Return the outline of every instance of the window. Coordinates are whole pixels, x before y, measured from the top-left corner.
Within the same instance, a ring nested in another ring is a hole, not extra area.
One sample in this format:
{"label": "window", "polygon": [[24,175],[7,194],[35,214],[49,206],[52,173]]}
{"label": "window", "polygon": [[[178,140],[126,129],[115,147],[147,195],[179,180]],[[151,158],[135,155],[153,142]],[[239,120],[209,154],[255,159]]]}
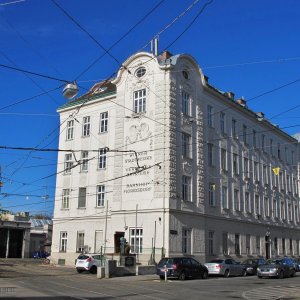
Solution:
{"label": "window", "polygon": [[67,153],[69,154],[65,154],[64,172],[66,174],[71,173],[71,169],[73,168],[72,153]]}
{"label": "window", "polygon": [[287,190],[288,192],[292,192],[291,191],[290,176],[289,177],[288,173],[286,176]]}
{"label": "window", "polygon": [[292,222],[292,218],[293,220],[292,215],[292,206],[290,202],[288,205],[288,218],[289,222]]}
{"label": "window", "polygon": [[90,116],[86,116],[88,117],[84,117],[83,120],[83,131],[82,135],[85,137],[90,135]]}
{"label": "window", "polygon": [[274,251],[276,253],[274,253],[276,257],[278,254],[278,239],[276,236],[274,239]]}
{"label": "window", "polygon": [[191,177],[187,176],[183,176],[182,179],[182,200],[185,201],[191,201]]}
{"label": "window", "polygon": [[273,139],[270,139],[270,152],[272,156],[274,155],[273,146]]}
{"label": "window", "polygon": [[263,180],[262,178],[263,184],[268,184],[269,183],[268,179],[267,166],[265,165],[263,165],[263,173],[262,171],[263,175]]}
{"label": "window", "polygon": [[222,241],[223,239],[222,245],[223,243],[223,253],[224,255],[228,255],[228,234],[227,232],[223,232],[223,233],[222,237],[223,235]]}
{"label": "window", "polygon": [[86,206],[86,188],[79,188],[78,204],[78,208],[85,208]]}
{"label": "window", "polygon": [[260,216],[260,210],[259,199],[259,195],[256,194],[255,197],[255,212],[258,217]]}
{"label": "window", "polygon": [[141,228],[131,228],[130,231],[130,244],[135,254],[136,253],[143,253],[143,229]]}
{"label": "window", "polygon": [[81,154],[81,171],[83,172],[87,172],[88,170],[88,151],[82,151]]}
{"label": "window", "polygon": [[191,137],[190,135],[186,133],[182,133],[182,154],[184,158],[191,158]]}
{"label": "window", "polygon": [[284,202],[281,202],[280,212],[281,220],[285,220],[285,209]]}
{"label": "window", "polygon": [[228,207],[228,194],[227,196],[228,191],[226,186],[222,186],[221,193],[221,205],[223,209],[227,209]]}
{"label": "window", "polygon": [[284,178],[283,179],[283,174],[281,171],[279,174],[280,187],[282,191],[285,189]]}
{"label": "window", "polygon": [[277,155],[278,159],[281,159],[281,154],[280,143],[278,143],[277,146]]}
{"label": "window", "polygon": [[70,189],[63,189],[62,192],[62,209],[69,209],[69,205],[70,193]]}
{"label": "window", "polygon": [[266,135],[262,134],[262,142],[261,140],[262,145],[261,143],[262,151],[266,152],[265,151],[265,136]]}
{"label": "window", "polygon": [[182,110],[183,114],[190,116],[191,114],[191,102],[190,95],[184,91],[182,93]]}
{"label": "window", "polygon": [[254,162],[254,179],[255,181],[259,181],[259,166],[258,162]]}
{"label": "window", "polygon": [[209,105],[207,107],[207,123],[209,127],[213,127],[214,123],[213,125],[213,107]]}
{"label": "window", "polygon": [[210,167],[214,166],[214,148],[213,144],[208,143],[207,146],[208,144],[208,164]]}
{"label": "window", "polygon": [[257,144],[256,139],[256,132],[257,131],[253,130],[253,148],[256,148]]}
{"label": "window", "polygon": [[261,248],[260,245],[260,236],[256,236],[256,254],[259,255],[260,255]]}
{"label": "window", "polygon": [[222,135],[226,134],[225,133],[225,114],[226,113],[222,112],[220,114],[220,130]]}
{"label": "window", "polygon": [[215,184],[213,183],[209,183],[209,196],[208,194],[209,204],[211,206],[215,206]]}
{"label": "window", "polygon": [[106,168],[107,154],[107,148],[101,148],[100,150],[99,148],[98,157],[98,167],[99,169],[103,169]]}
{"label": "window", "polygon": [[246,191],[245,194],[245,206],[246,212],[251,213],[251,208],[250,197],[250,193]]}
{"label": "window", "polygon": [[185,254],[193,254],[191,253],[192,245],[192,241],[191,237],[192,233],[191,229],[187,229],[183,228],[182,235],[182,252]]}
{"label": "window", "polygon": [[292,239],[289,239],[289,244],[290,248],[289,246],[290,250],[289,248],[290,252],[289,250],[290,253],[289,253],[292,257],[293,255],[293,243]]}
{"label": "window", "polygon": [[286,238],[282,238],[282,254],[285,255],[286,255],[285,239]]}
{"label": "window", "polygon": [[139,78],[143,77],[146,73],[146,69],[143,67],[141,67],[137,69],[135,73],[135,76]]}
{"label": "window", "polygon": [[81,253],[84,251],[84,232],[77,232],[77,241],[76,252]]}
{"label": "window", "polygon": [[243,125],[243,132],[242,130],[243,134],[242,132],[243,136],[243,141],[246,145],[247,143],[247,126],[245,125]]}
{"label": "window", "polygon": [[102,112],[104,113],[100,113],[100,133],[103,133],[108,131],[108,112]]}
{"label": "window", "polygon": [[295,205],[295,221],[298,222],[299,222],[299,209],[298,205]]}
{"label": "window", "polygon": [[237,121],[234,119],[232,119],[232,125],[231,132],[232,130],[231,134],[232,132],[232,137],[236,138],[235,137],[237,136],[236,132],[237,134],[236,129],[236,125]]}
{"label": "window", "polygon": [[67,122],[66,140],[72,140],[74,137],[74,120],[71,120]]}
{"label": "window", "polygon": [[236,255],[240,255],[240,236],[239,234],[235,234],[235,253]]}
{"label": "window", "polygon": [[226,149],[223,149],[222,147],[221,152],[221,169],[222,171],[226,171],[227,169],[227,156]]}
{"label": "window", "polygon": [[208,234],[208,253],[209,255],[213,255],[214,253],[214,233],[213,231],[209,231]]}
{"label": "window", "polygon": [[241,210],[240,209],[240,202],[239,195],[239,191],[238,189],[234,189],[234,209],[237,211]]}
{"label": "window", "polygon": [[67,250],[67,232],[60,232],[60,244],[59,251],[62,252],[66,252]]}
{"label": "window", "polygon": [[244,157],[244,176],[245,178],[249,178],[249,162],[248,158]]}
{"label": "window", "polygon": [[250,248],[251,250],[251,243],[250,245],[251,241],[251,237],[250,234],[247,234],[246,237],[246,254],[249,255],[251,254]]}
{"label": "window", "polygon": [[277,200],[275,199],[273,199],[273,217],[276,218],[278,217],[277,204]]}
{"label": "window", "polygon": [[238,155],[234,153],[233,154],[233,173],[234,175],[238,175],[239,171],[238,159]]}
{"label": "window", "polygon": [[105,194],[105,186],[103,185],[98,185],[97,188],[97,204],[98,208],[100,206],[104,206]]}
{"label": "window", "polygon": [[269,198],[268,197],[264,197],[264,205],[265,217],[269,217]]}
{"label": "window", "polygon": [[142,89],[134,92],[134,112],[137,113],[141,113],[146,112],[146,89]]}

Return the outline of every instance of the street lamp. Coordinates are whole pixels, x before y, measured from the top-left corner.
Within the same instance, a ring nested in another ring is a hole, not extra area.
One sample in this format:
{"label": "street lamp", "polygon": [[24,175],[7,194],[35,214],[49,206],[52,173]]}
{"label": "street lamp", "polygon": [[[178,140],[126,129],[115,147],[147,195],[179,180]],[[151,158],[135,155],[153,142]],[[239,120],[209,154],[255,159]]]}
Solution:
{"label": "street lamp", "polygon": [[78,87],[76,82],[75,81],[67,84],[66,84],[64,88],[62,94],[63,92],[63,96],[69,100],[73,99],[78,93],[79,91]]}

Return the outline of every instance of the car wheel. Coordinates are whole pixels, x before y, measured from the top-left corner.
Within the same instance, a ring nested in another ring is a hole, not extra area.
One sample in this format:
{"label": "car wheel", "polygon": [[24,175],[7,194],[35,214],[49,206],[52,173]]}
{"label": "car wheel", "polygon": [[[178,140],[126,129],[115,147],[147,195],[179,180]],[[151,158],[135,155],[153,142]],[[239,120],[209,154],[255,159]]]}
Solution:
{"label": "car wheel", "polygon": [[208,277],[208,272],[206,271],[204,271],[202,275],[202,279],[207,279]]}
{"label": "car wheel", "polygon": [[243,277],[247,276],[247,271],[245,270],[242,271],[242,275]]}
{"label": "car wheel", "polygon": [[186,275],[184,271],[182,271],[179,276],[179,280],[185,280],[186,279]]}
{"label": "car wheel", "polygon": [[294,277],[296,272],[293,268],[291,275],[290,276],[290,277]]}
{"label": "car wheel", "polygon": [[159,276],[161,280],[164,280],[165,278],[165,276],[163,275],[161,275]]}
{"label": "car wheel", "polygon": [[78,273],[82,273],[84,271],[80,269],[76,269]]}
{"label": "car wheel", "polygon": [[97,267],[96,266],[92,266],[90,269],[90,273],[95,274],[97,273]]}
{"label": "car wheel", "polygon": [[230,275],[230,274],[229,270],[226,270],[224,274],[224,277],[228,278]]}
{"label": "car wheel", "polygon": [[282,271],[281,270],[278,276],[279,279],[283,279],[284,277],[284,272]]}

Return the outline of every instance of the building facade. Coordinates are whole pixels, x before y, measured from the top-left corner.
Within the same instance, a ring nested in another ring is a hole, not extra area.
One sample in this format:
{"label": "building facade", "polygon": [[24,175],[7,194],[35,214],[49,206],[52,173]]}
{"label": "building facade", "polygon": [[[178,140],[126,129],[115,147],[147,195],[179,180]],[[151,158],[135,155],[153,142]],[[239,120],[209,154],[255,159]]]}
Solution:
{"label": "building facade", "polygon": [[59,148],[65,150],[58,153],[57,182],[53,225],[52,258],[72,264],[80,251],[99,252],[113,255],[120,252],[120,238],[125,237],[140,262],[145,264],[159,260],[160,256],[191,255],[203,262],[213,257],[228,256],[241,260],[247,257],[285,255],[299,255],[299,205],[297,165],[298,160],[297,141],[267,121],[262,113],[255,113],[248,108],[245,99],[235,100],[232,92],[223,93],[209,84],[194,58],[189,55],[172,55],[165,51],[159,58],[145,51],[129,57],[123,64],[114,80],[95,84],[88,93],[58,108],[61,124]]}

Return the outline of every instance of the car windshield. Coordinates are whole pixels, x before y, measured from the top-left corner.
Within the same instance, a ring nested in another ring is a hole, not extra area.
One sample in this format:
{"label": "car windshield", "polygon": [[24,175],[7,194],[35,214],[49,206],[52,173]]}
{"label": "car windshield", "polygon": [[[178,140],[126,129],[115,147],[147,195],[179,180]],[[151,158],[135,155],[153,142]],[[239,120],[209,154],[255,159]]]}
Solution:
{"label": "car windshield", "polygon": [[80,259],[84,260],[89,258],[89,256],[82,254],[81,253],[78,257],[78,259]]}
{"label": "car windshield", "polygon": [[278,260],[274,259],[275,260],[267,260],[266,264],[271,265],[281,265],[282,264],[282,260]]}
{"label": "car windshield", "polygon": [[209,263],[223,263],[224,260],[218,259],[212,259],[214,260],[210,260]]}
{"label": "car windshield", "polygon": [[174,263],[174,259],[172,258],[165,258],[161,260],[158,265],[161,266],[169,264],[173,264]]}

